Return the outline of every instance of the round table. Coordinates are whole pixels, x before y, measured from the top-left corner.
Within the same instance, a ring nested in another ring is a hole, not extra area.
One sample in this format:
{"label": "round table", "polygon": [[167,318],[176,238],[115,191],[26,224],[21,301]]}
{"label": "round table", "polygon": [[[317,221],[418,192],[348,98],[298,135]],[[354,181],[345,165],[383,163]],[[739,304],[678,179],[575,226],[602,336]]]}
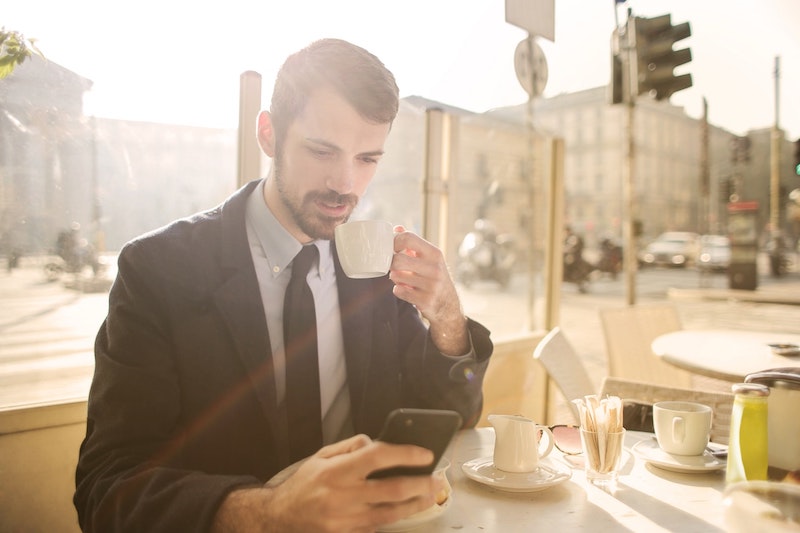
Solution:
{"label": "round table", "polygon": [[681,330],[661,335],[653,341],[651,346],[653,353],[674,366],[699,374],[718,379],[734,382],[742,382],[748,374],[768,369],[800,366],[800,356],[784,356],[775,354],[769,344],[792,344],[800,346],[800,334],[780,333],[740,330],[716,330]]}
{"label": "round table", "polygon": [[[652,433],[627,431],[618,490],[613,494],[588,483],[582,469],[573,469],[569,480],[537,492],[521,493],[506,492],[486,486],[467,477],[462,470],[462,464],[473,459],[492,455],[495,435],[492,427],[459,431],[445,455],[452,462],[447,474],[453,488],[451,501],[444,514],[413,531],[430,533],[446,531],[481,532],[578,531],[628,532],[635,531],[692,531],[703,532],[724,530],[722,495],[724,487],[724,469],[698,473],[681,473],[660,469],[645,462],[630,451],[638,441],[655,438]],[[569,464],[566,458],[554,449],[548,459]]]}

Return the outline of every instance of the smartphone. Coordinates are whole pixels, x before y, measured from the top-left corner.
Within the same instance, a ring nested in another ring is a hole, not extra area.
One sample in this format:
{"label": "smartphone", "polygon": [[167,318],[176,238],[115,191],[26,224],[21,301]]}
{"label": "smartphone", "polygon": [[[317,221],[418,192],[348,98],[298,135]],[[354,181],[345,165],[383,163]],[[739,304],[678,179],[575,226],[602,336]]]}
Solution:
{"label": "smartphone", "polygon": [[458,411],[444,410],[401,408],[390,412],[385,422],[382,430],[377,440],[397,444],[412,444],[430,449],[434,454],[434,460],[430,465],[418,467],[411,467],[401,466],[375,471],[367,477],[371,479],[402,475],[427,475],[432,473],[444,453],[452,438],[462,425],[462,419]]}

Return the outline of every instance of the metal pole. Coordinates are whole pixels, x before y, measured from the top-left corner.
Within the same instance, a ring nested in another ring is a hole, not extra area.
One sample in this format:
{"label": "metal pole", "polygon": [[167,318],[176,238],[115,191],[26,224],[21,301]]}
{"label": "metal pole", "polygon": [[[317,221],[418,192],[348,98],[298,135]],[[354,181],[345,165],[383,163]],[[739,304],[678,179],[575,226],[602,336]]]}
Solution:
{"label": "metal pole", "polygon": [[[535,36],[529,32],[527,40],[530,82],[526,112],[526,130],[527,136],[529,169],[528,184],[528,210],[529,214],[528,225],[529,236],[536,237],[535,210],[535,141],[534,108],[537,85],[537,71],[534,60]],[[534,310],[536,306],[536,293],[535,288],[537,269],[534,263],[535,253],[534,246],[531,247],[528,263],[528,326],[531,331],[536,330],[536,319]],[[545,324],[549,328],[557,324],[558,317],[552,317],[554,324]]]}
{"label": "metal pole", "polygon": [[452,155],[456,152],[458,139],[456,135],[458,130],[457,117],[438,108],[428,108],[426,114],[425,165],[423,205],[422,236],[437,246],[449,255],[448,235],[449,219],[449,198],[451,177],[457,172],[452,166],[456,163]]}
{"label": "metal pole", "polygon": [[564,203],[563,165],[564,153],[564,139],[551,139],[548,144],[550,157],[548,190],[549,200],[549,206],[545,236],[546,240],[545,253],[546,261],[544,266],[545,270],[545,307],[544,326],[547,331],[560,324],[560,299],[558,295],[561,289],[563,274],[563,249]]}
{"label": "metal pole", "polygon": [[99,167],[97,141],[97,130],[96,117],[92,113],[91,120],[92,140],[91,144],[92,170],[91,174],[92,216],[91,224],[92,238],[92,243],[96,253],[105,252],[105,238],[102,227],[102,211],[100,203],[99,192],[98,165]]}
{"label": "metal pole", "polygon": [[775,111],[774,126],[771,133],[770,168],[770,226],[773,232],[779,231],[780,226],[780,142],[782,137],[779,125],[779,91],[780,69],[780,57],[776,55],[775,60],[774,79],[775,101]]}
{"label": "metal pole", "polygon": [[242,186],[249,181],[261,177],[261,152],[256,135],[257,119],[261,105],[261,75],[254,71],[245,71],[240,76],[239,120],[238,129],[237,188]]}
{"label": "metal pole", "polygon": [[703,97],[703,117],[701,135],[701,150],[700,173],[701,204],[700,223],[701,232],[706,233],[711,233],[711,223],[710,180],[709,149],[708,105],[707,98]]}
{"label": "metal pole", "polygon": [[636,218],[635,205],[635,154],[634,119],[635,103],[638,87],[635,77],[633,30],[632,18],[629,12],[626,26],[622,57],[623,61],[622,73],[623,77],[623,99],[625,103],[626,115],[626,142],[625,164],[623,168],[623,182],[624,222],[623,229],[625,274],[626,288],[626,301],[628,305],[636,305],[636,274],[637,270],[635,222]]}

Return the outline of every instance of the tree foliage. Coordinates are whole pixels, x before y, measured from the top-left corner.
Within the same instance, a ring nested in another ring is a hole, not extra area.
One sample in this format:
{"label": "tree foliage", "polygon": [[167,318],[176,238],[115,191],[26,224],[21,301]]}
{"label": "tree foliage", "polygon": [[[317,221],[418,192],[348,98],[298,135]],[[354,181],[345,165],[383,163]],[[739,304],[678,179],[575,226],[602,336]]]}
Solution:
{"label": "tree foliage", "polygon": [[3,26],[0,30],[0,80],[9,76],[17,66],[21,64],[34,53],[40,57],[44,57],[35,45],[35,39],[27,39],[21,32],[7,30]]}

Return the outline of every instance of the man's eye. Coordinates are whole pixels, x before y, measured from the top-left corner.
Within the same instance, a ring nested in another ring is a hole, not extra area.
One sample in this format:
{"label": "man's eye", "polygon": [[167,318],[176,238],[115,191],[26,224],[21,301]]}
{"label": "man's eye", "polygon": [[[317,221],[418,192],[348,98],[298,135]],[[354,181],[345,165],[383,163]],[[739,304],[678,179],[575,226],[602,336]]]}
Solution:
{"label": "man's eye", "polygon": [[362,162],[370,164],[377,164],[379,160],[377,157],[363,157],[361,158]]}
{"label": "man's eye", "polygon": [[310,152],[315,156],[321,158],[326,158],[331,156],[332,152],[328,150],[313,148],[309,148]]}

